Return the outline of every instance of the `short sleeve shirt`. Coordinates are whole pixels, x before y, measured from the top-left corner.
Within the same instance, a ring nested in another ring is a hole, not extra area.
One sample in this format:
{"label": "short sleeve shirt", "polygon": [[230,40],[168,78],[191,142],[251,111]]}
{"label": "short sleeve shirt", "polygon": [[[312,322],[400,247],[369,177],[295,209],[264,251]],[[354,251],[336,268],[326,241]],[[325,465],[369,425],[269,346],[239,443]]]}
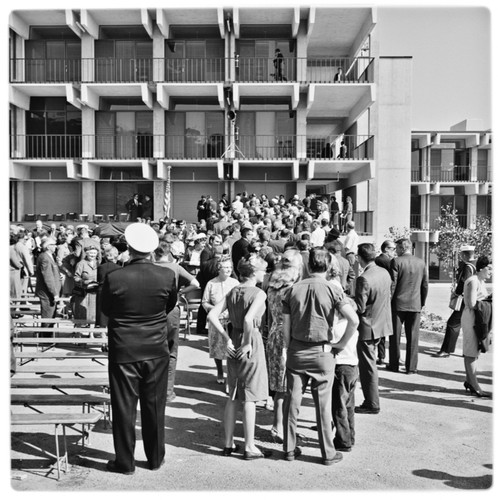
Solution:
{"label": "short sleeve shirt", "polygon": [[345,296],[342,291],[321,277],[313,276],[296,283],[288,290],[283,299],[283,313],[291,316],[291,338],[302,342],[315,343],[324,343],[332,340],[331,328],[334,322],[334,312],[346,304]]}

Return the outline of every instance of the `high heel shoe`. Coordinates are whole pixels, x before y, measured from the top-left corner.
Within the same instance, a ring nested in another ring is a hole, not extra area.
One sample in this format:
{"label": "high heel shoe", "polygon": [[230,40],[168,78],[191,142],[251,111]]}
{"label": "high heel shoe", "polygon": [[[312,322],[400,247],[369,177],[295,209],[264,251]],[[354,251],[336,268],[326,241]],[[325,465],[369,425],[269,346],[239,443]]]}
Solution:
{"label": "high heel shoe", "polygon": [[476,390],[471,384],[466,381],[465,380],[464,385],[466,391],[470,391],[471,395],[481,398],[486,397],[490,397],[490,394],[479,390]]}

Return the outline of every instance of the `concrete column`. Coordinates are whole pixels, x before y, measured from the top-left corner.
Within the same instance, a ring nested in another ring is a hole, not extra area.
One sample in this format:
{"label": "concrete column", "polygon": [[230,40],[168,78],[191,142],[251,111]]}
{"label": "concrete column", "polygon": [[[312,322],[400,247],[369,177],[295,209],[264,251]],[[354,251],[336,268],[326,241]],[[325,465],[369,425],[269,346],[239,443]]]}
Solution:
{"label": "concrete column", "polygon": [[82,197],[81,206],[81,213],[87,214],[91,216],[95,214],[96,202],[95,185],[95,181],[82,181],[81,186],[81,193]]}
{"label": "concrete column", "polygon": [[153,181],[153,209],[154,221],[158,221],[164,217],[164,197],[165,191],[166,181]]}
{"label": "concrete column", "polygon": [[377,81],[377,99],[371,109],[371,129],[375,142],[375,158],[376,174],[372,183],[370,206],[374,213],[373,232],[374,241],[379,244],[391,226],[402,228],[409,227],[410,211],[411,163],[411,128],[412,74],[412,59],[407,57],[381,57],[378,62]]}
{"label": "concrete column", "polygon": [[477,195],[467,195],[467,229],[476,229],[477,204]]}
{"label": "concrete column", "polygon": [[300,198],[302,201],[306,196],[306,182],[304,181],[297,181],[296,184],[296,193]]}

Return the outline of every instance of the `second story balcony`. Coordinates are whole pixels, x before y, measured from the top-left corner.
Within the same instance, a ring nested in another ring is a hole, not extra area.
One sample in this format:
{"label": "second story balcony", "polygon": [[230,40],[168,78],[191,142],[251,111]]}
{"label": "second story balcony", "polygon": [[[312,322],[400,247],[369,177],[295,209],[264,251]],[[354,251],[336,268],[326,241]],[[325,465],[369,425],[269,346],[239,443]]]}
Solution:
{"label": "second story balcony", "polygon": [[481,182],[492,182],[492,168],[485,166],[478,166],[474,167],[468,166],[442,166],[416,167],[412,166],[411,173],[411,182],[427,182],[450,183]]}

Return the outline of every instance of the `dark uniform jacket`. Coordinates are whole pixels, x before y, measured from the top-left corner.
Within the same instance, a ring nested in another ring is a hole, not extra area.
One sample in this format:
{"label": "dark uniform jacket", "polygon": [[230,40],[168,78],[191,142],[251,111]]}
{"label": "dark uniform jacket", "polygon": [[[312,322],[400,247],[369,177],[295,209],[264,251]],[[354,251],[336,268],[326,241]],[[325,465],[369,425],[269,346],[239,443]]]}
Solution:
{"label": "dark uniform jacket", "polygon": [[109,348],[109,361],[117,363],[128,363],[158,358],[168,354],[167,323],[167,315],[175,306],[177,297],[175,273],[170,269],[157,266],[147,259],[134,259],[122,268],[110,272],[105,278],[102,291],[102,311],[109,319],[108,326]]}

